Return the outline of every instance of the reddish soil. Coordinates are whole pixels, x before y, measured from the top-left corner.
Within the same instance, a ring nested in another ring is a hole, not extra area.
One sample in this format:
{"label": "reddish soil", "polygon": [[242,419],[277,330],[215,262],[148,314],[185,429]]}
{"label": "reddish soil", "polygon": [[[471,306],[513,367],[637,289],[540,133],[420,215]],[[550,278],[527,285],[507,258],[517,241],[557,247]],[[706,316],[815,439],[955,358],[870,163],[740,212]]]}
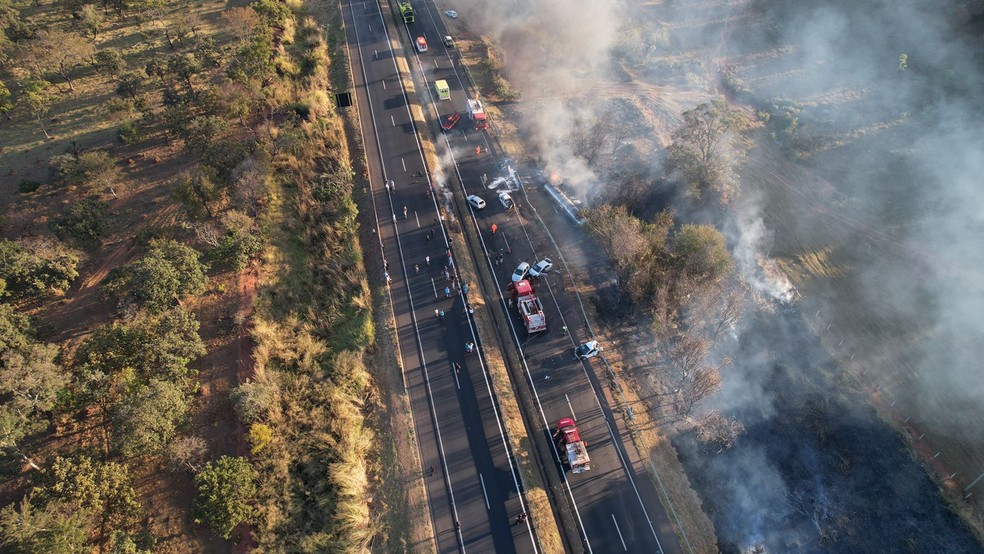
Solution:
{"label": "reddish soil", "polygon": [[[252,316],[256,291],[258,271],[255,265],[251,265],[239,274],[238,281],[240,300],[240,307],[235,319],[242,322],[238,327],[238,334],[236,340],[236,368],[237,383],[242,383],[252,378],[255,373],[251,328]],[[251,551],[258,546],[257,542],[253,533],[255,527],[241,523],[233,532],[234,543],[233,552],[237,554],[243,554]],[[234,432],[236,447],[236,454],[240,456],[249,456],[249,448],[245,438],[245,429],[240,420],[235,417]]]}

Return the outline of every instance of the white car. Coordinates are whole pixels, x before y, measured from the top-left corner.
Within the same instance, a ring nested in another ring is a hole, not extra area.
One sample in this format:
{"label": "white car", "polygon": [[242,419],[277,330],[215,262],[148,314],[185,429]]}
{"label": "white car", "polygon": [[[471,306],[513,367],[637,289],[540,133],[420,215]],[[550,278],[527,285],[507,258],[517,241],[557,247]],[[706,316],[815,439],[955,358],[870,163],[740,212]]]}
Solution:
{"label": "white car", "polygon": [[526,262],[522,262],[516,269],[512,275],[512,280],[514,283],[518,282],[522,280],[526,277],[529,272],[530,268],[530,264]]}
{"label": "white car", "polygon": [[498,195],[499,200],[503,207],[508,210],[514,206],[514,202],[511,196],[508,192],[500,192]]}
{"label": "white car", "polygon": [[452,37],[450,36],[444,36],[443,42],[445,46],[446,47],[450,49],[450,48],[454,48],[454,41]]}
{"label": "white car", "polygon": [[552,270],[553,263],[550,258],[544,258],[535,264],[529,271],[529,275],[532,277],[537,278],[544,274],[548,273],[551,268]]}
{"label": "white car", "polygon": [[458,17],[458,13],[453,10],[449,10],[444,12],[446,16],[452,19],[456,19]]}
{"label": "white car", "polygon": [[473,208],[478,209],[482,209],[486,207],[486,202],[480,197],[476,195],[467,195],[467,201]]}
{"label": "white car", "polygon": [[597,356],[603,349],[598,345],[598,341],[592,340],[580,345],[574,349],[574,357],[578,360],[585,360]]}

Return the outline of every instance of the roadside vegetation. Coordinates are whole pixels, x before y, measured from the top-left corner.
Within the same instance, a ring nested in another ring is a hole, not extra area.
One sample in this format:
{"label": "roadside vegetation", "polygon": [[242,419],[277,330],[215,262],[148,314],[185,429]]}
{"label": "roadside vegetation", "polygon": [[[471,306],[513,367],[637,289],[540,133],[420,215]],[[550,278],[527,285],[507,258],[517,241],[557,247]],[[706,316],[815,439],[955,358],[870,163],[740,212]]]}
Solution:
{"label": "roadside vegetation", "polygon": [[362,359],[375,336],[357,235],[347,144],[328,94],[330,63],[323,30],[299,3],[260,0],[229,5],[165,1],[34,3],[0,0],[0,161],[4,198],[0,234],[0,551],[214,552],[231,546],[278,551],[361,551],[377,530],[370,516],[367,459],[373,456],[373,433],[364,423],[376,395]]}

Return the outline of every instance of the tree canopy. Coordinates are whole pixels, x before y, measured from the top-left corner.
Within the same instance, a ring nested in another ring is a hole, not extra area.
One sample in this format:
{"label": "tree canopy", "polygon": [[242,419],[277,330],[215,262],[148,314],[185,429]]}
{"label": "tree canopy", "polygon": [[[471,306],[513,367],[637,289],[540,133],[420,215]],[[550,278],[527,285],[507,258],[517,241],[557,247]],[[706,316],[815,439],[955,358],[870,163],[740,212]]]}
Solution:
{"label": "tree canopy", "polygon": [[132,304],[152,312],[161,312],[173,306],[184,296],[204,293],[207,282],[205,272],[208,268],[200,260],[200,254],[192,248],[172,240],[158,240],[151,241],[149,252],[137,261],[113,271],[106,286],[106,290],[120,299],[121,305]]}
{"label": "tree canopy", "polygon": [[207,464],[205,468],[194,477],[197,490],[194,509],[197,523],[206,523],[215,532],[228,539],[237,525],[242,522],[250,522],[256,517],[257,511],[253,503],[257,493],[257,474],[248,461],[240,457],[223,456],[219,460]]}
{"label": "tree canopy", "polygon": [[724,98],[720,97],[710,102],[705,102],[690,110],[683,113],[683,124],[673,133],[673,142],[668,149],[667,167],[688,189],[696,198],[702,198],[711,193],[716,193],[723,204],[730,202],[738,192],[738,181],[734,166],[744,157],[744,149],[735,136],[753,126],[753,120],[742,111],[732,108]]}

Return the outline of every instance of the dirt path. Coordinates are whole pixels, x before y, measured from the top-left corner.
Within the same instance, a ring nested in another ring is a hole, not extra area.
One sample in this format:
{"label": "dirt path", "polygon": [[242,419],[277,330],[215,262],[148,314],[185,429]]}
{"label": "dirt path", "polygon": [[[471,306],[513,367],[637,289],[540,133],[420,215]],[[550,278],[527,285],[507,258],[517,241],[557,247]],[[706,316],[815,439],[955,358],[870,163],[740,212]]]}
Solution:
{"label": "dirt path", "polygon": [[[252,321],[258,276],[258,270],[255,265],[250,265],[239,274],[238,284],[240,296],[240,307],[237,313],[237,321],[243,322],[238,325],[238,332],[236,340],[237,366],[237,383],[241,384],[252,378],[255,373],[255,360],[253,356],[253,343],[251,335]],[[258,545],[254,535],[255,526],[241,524],[233,531],[233,538],[242,537],[234,543],[232,551],[236,554],[242,554],[250,552],[255,549]],[[237,456],[249,457],[249,448],[245,436],[245,429],[241,421],[237,417],[234,431]]]}

